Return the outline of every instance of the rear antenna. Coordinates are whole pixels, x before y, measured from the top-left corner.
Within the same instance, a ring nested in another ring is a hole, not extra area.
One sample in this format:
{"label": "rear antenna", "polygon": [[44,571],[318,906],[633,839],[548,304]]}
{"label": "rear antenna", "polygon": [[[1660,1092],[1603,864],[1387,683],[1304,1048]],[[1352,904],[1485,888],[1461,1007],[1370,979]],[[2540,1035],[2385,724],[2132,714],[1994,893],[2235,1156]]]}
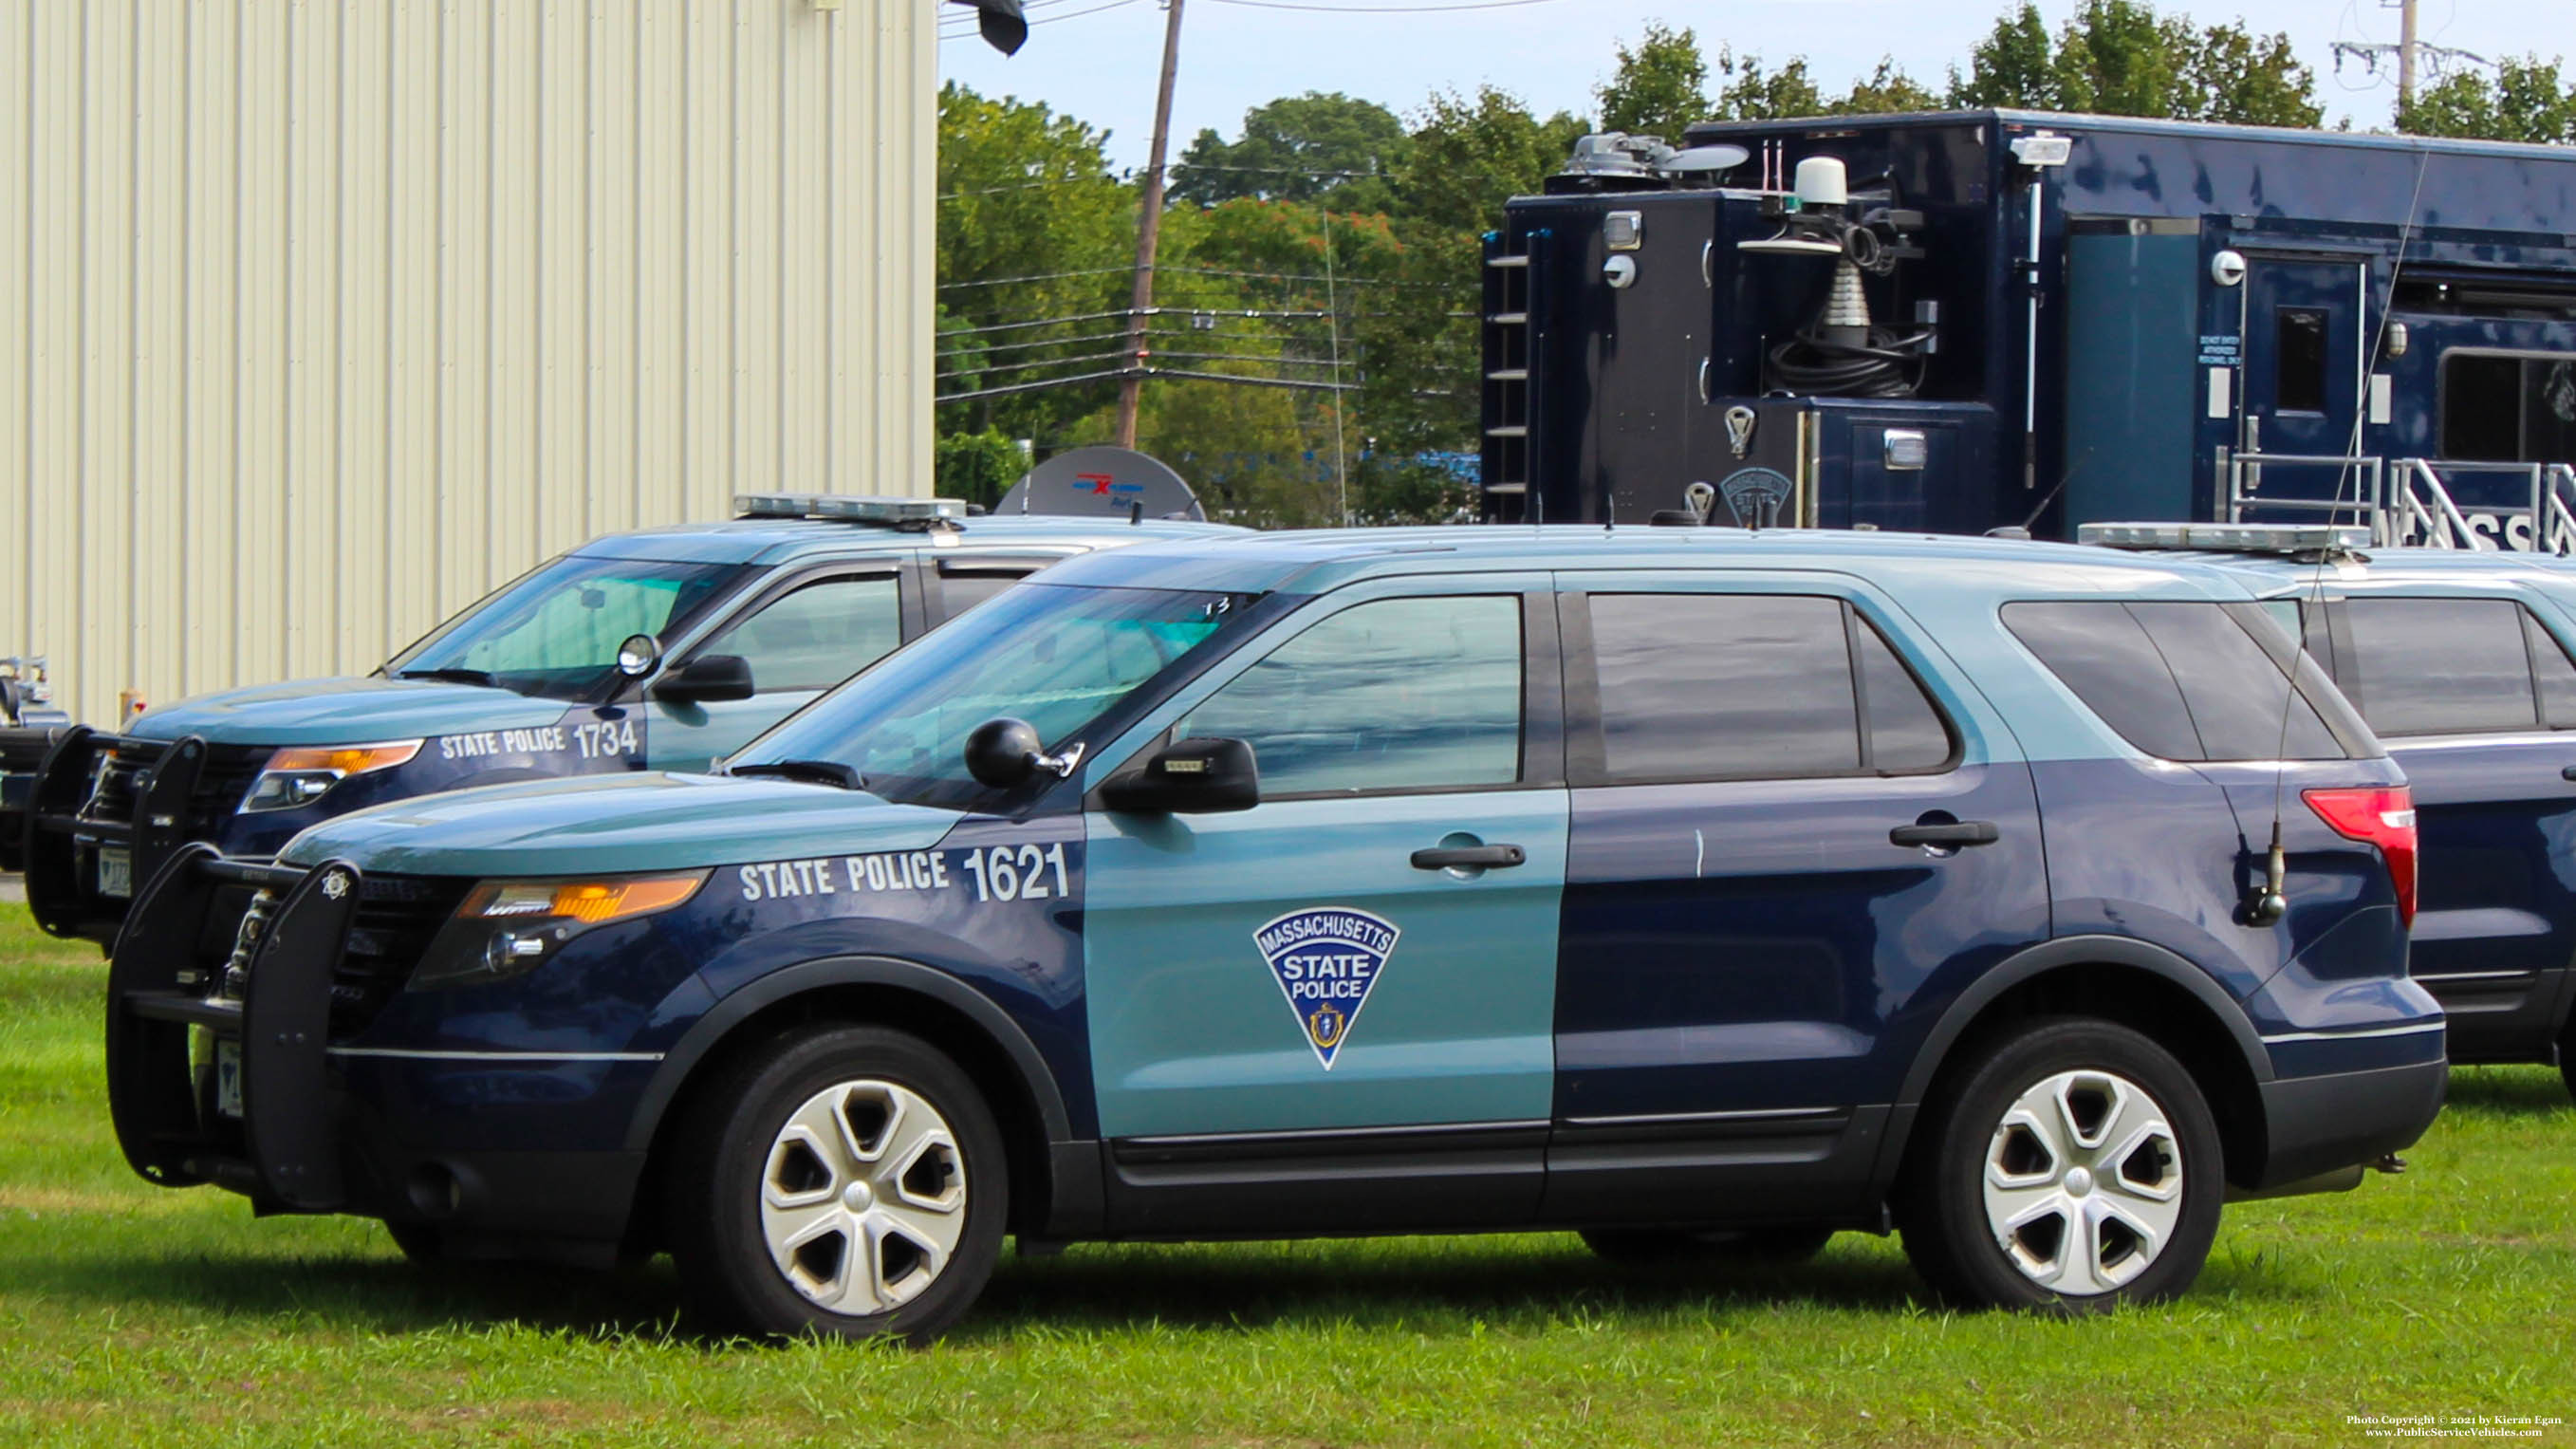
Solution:
{"label": "rear antenna", "polygon": [[[2306,662],[2303,639],[2293,639],[2291,652],[2285,662],[2285,694],[2276,746],[2272,818],[2264,881],[2259,889],[2248,892],[2243,909],[2246,925],[2269,927],[2286,916],[2286,860],[2283,838],[2286,789],[2287,737],[2298,695],[2300,670]],[[2383,320],[2393,305],[2394,290],[2413,236],[2430,150],[2419,142],[2417,167],[2406,222],[2400,231],[2380,309]],[[2365,411],[2356,397],[2350,440],[2327,518],[2330,527],[2341,510],[2346,487],[2359,481],[2356,460],[2362,445]],[[2330,545],[2319,551],[2311,570],[2307,592],[2313,604],[2322,607],[2324,570],[2344,556]],[[2372,340],[2365,375],[2375,373],[2386,337],[2386,327],[2371,328]],[[2356,492],[2355,512],[2364,514]],[[2365,314],[2355,324],[2367,325],[2370,319]]]}
{"label": "rear antenna", "polygon": [[1141,500],[1131,500],[1129,522],[1131,527],[1141,526],[1143,518],[1143,504]]}

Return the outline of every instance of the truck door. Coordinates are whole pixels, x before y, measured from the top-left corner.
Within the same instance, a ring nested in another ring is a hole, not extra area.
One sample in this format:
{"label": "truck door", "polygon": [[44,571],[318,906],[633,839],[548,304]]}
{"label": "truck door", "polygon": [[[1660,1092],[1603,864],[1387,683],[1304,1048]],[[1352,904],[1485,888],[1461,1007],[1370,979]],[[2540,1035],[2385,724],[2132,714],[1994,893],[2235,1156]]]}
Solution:
{"label": "truck door", "polygon": [[[2368,272],[2364,262],[2248,253],[2246,278],[2242,286],[2240,452],[2339,458],[2355,452],[2355,425],[2364,383]],[[2355,487],[2332,467],[2267,468],[2267,489],[2281,496],[2330,498],[2338,486]]]}

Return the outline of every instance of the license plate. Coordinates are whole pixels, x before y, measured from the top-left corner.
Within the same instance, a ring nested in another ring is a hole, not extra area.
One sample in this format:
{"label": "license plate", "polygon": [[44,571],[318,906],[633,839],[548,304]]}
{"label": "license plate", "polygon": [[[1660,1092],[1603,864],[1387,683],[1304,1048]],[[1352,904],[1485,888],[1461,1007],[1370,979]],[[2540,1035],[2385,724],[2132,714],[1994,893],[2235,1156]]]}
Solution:
{"label": "license plate", "polygon": [[219,1040],[215,1046],[215,1108],[222,1115],[238,1119],[243,1115],[241,1048],[239,1042]]}
{"label": "license plate", "polygon": [[126,898],[132,895],[132,866],[130,850],[126,848],[102,846],[98,850],[96,864],[97,892],[102,897]]}

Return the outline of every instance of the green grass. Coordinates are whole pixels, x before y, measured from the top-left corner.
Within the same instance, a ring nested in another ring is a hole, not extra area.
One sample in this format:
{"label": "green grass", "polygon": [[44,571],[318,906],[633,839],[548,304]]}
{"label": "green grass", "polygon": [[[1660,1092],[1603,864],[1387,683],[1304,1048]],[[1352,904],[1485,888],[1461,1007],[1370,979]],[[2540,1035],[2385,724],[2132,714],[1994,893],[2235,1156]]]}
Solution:
{"label": "green grass", "polygon": [[92,949],[42,941],[17,906],[0,906],[0,1444],[587,1444],[1189,1444],[2202,1443],[2363,1443],[2347,1414],[2576,1415],[2576,1118],[2554,1074],[2534,1069],[2458,1073],[2451,1107],[2400,1179],[2374,1179],[2352,1195],[2232,1207],[2201,1286],[2181,1304],[2075,1324],[1933,1309],[1892,1242],[1845,1234],[1814,1266],[1767,1274],[1619,1273],[1563,1235],[1217,1247],[1078,1247],[1055,1259],[1010,1262],[964,1327],[937,1348],[707,1345],[677,1331],[666,1268],[610,1277],[518,1270],[463,1273],[409,1268],[371,1222],[251,1218],[242,1201],[211,1189],[160,1191],[129,1175],[107,1131],[96,1057],[103,969]]}

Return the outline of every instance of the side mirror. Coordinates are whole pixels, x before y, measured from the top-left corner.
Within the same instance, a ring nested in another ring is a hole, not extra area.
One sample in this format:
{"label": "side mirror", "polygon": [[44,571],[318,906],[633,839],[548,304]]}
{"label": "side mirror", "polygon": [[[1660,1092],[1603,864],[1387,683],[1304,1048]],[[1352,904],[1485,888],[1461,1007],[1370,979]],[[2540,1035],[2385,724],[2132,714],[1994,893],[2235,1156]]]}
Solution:
{"label": "side mirror", "polygon": [[656,682],[649,691],[657,698],[675,703],[699,703],[749,699],[755,692],[751,668],[747,660],[737,655],[703,655]]}
{"label": "side mirror", "polygon": [[1140,767],[1120,772],[1098,787],[1102,804],[1109,810],[1125,813],[1217,813],[1247,810],[1261,803],[1255,751],[1249,742],[1235,738],[1201,737],[1179,740],[1148,757]]}
{"label": "side mirror", "polygon": [[650,673],[659,664],[661,655],[659,641],[651,634],[639,633],[626,638],[618,648],[615,662],[620,675],[629,678],[640,678]]}
{"label": "side mirror", "polygon": [[1024,782],[1033,776],[1044,745],[1033,726],[1015,717],[996,717],[976,727],[968,736],[963,748],[963,757],[972,778],[991,788],[1011,788]]}

